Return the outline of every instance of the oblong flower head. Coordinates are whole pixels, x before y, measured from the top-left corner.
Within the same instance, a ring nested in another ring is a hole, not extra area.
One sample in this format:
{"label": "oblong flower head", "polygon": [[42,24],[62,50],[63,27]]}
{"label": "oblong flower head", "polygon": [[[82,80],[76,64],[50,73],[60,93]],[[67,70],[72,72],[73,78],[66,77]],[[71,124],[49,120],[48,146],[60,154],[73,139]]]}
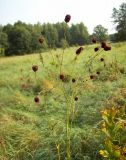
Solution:
{"label": "oblong flower head", "polygon": [[38,66],[37,65],[33,65],[32,68],[32,69],[35,73],[38,69]]}
{"label": "oblong flower head", "polygon": [[104,48],[105,51],[107,51],[111,50],[111,46],[107,46],[107,44]]}
{"label": "oblong flower head", "polygon": [[67,14],[65,17],[64,21],[67,23],[70,21],[71,17],[71,15]]}
{"label": "oblong flower head", "polygon": [[77,56],[78,55],[83,51],[83,47],[79,47],[76,51]]}
{"label": "oblong flower head", "polygon": [[94,50],[96,53],[99,49],[99,47],[95,47]]}
{"label": "oblong flower head", "polygon": [[97,41],[95,37],[92,38],[92,43],[96,43]]}
{"label": "oblong flower head", "polygon": [[77,96],[73,99],[76,101],[78,101],[78,97]]}
{"label": "oblong flower head", "polygon": [[40,100],[38,96],[35,96],[34,98],[34,102],[37,103],[39,103]]}
{"label": "oblong flower head", "polygon": [[38,39],[39,43],[43,44],[42,43],[44,42],[44,38],[40,38]]}
{"label": "oblong flower head", "polygon": [[101,48],[103,48],[103,50],[106,46],[106,42],[101,42]]}
{"label": "oblong flower head", "polygon": [[63,81],[65,77],[63,73],[59,75],[59,78]]}

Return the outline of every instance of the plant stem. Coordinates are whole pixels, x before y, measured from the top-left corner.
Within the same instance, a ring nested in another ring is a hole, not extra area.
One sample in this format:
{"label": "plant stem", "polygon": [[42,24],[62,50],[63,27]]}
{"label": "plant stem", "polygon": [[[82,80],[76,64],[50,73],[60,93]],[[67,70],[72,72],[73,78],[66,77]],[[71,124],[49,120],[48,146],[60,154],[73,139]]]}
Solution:
{"label": "plant stem", "polygon": [[70,103],[68,102],[70,102],[68,98],[68,96],[65,90],[64,84],[61,86],[63,87],[63,91],[66,101],[66,148],[67,160],[71,160],[71,156],[70,145]]}

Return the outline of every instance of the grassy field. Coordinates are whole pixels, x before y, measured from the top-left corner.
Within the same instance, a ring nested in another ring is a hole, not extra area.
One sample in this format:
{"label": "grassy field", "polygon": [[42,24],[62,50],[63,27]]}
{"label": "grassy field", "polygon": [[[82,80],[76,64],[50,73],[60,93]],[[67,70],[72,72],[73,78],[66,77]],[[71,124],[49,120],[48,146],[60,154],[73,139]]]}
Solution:
{"label": "grassy field", "polygon": [[[99,155],[99,150],[103,148],[102,144],[104,137],[99,126],[101,119],[100,111],[102,111],[104,107],[112,107],[113,105],[117,105],[121,103],[126,103],[126,43],[118,43],[116,44],[112,44],[112,50],[107,52],[105,51],[99,51],[99,55],[95,57],[96,54],[93,49],[95,45],[86,46],[81,54],[80,54],[75,61],[76,54],[75,54],[77,47],[66,49],[64,53],[63,65],[61,69],[63,74],[65,75],[65,80],[62,82],[59,77],[60,73],[59,61],[62,57],[63,51],[58,49],[54,51],[43,53],[41,59],[39,54],[2,58],[0,58],[0,160],[65,160],[67,155],[66,150],[67,139],[66,134],[66,124],[67,114],[69,114],[69,118],[70,126],[69,130],[70,136],[70,148],[72,160],[95,160],[102,159]],[[32,71],[32,65],[38,65],[38,70],[36,74]],[[40,100],[39,104],[34,102],[34,97],[39,94]],[[67,105],[69,106],[69,113],[66,113]],[[76,79],[76,83],[72,83],[72,79]],[[89,59],[94,59],[91,64]],[[76,96],[79,101],[74,101]],[[105,58],[102,63],[101,58]],[[89,77],[93,75],[93,80]]]}

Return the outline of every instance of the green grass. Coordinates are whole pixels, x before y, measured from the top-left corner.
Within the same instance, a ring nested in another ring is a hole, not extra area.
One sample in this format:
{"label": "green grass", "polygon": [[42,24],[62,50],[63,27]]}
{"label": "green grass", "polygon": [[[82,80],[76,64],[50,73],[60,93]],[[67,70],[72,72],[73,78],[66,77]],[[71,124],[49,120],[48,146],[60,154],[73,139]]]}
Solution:
{"label": "green grass", "polygon": [[[66,160],[66,103],[63,94],[62,83],[64,86],[67,97],[77,95],[79,99],[78,102],[72,101],[71,109],[70,122],[72,122],[71,129],[71,154],[72,160],[96,160],[101,159],[98,153],[102,146],[103,136],[98,126],[101,119],[100,111],[110,103],[110,106],[114,104],[113,95],[118,91],[117,100],[121,95],[121,88],[126,89],[126,81],[125,83],[126,75],[126,43],[118,43],[116,44],[112,44],[112,50],[108,52],[103,51],[94,61],[92,68],[92,73],[89,73],[89,66],[85,67],[85,63],[88,61],[89,57],[95,54],[93,50],[94,46],[86,46],[83,52],[78,57],[76,61],[74,61],[76,48],[70,48],[65,50],[64,57],[64,64],[62,68],[63,73],[67,75],[64,83],[59,78],[59,70],[57,58],[63,51],[58,49],[56,51],[52,51],[55,59],[55,63],[53,62],[51,54],[47,52],[46,53],[42,53],[45,67],[43,67],[38,54],[3,58],[0,58],[0,160],[54,160],[58,159],[58,148],[60,153],[60,160]],[[39,104],[35,104],[34,97],[40,91],[42,92],[40,102]],[[37,64],[39,68],[37,75],[35,80],[35,75],[31,69],[33,64]],[[90,74],[96,75],[96,71],[100,71],[100,75],[94,80],[90,80]],[[71,82],[72,78],[79,80],[77,85]],[[101,57],[105,59],[106,68],[100,60]],[[72,90],[71,88],[75,89],[76,93],[75,95],[71,95]],[[73,120],[72,109],[76,112]]]}

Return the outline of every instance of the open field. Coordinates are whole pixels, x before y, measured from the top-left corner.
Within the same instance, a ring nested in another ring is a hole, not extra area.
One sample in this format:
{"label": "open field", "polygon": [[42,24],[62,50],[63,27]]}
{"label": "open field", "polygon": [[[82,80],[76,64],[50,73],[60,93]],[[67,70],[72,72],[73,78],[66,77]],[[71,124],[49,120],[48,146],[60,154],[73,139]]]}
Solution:
{"label": "open field", "polygon": [[[49,53],[42,53],[43,61],[41,60],[39,54],[33,54],[31,55],[0,58],[0,160],[66,160],[66,124],[67,114],[69,114],[70,130],[70,148],[72,160],[95,160],[102,159],[99,155],[99,150],[103,147],[102,143],[104,137],[100,129],[99,124],[101,120],[101,116],[100,111],[102,111],[104,107],[111,107],[114,105],[126,105],[126,43],[118,43],[116,44],[112,44],[112,50],[107,52],[103,51],[93,59],[93,63],[87,63],[91,57],[96,55],[93,49],[95,45],[87,46],[86,45],[83,51],[75,61],[75,54],[77,47],[66,49],[64,53],[63,65],[61,69],[63,74],[65,75],[65,80],[62,82],[59,77],[60,71],[59,63],[63,51],[58,49]],[[39,94],[40,98],[40,103],[34,103],[34,97]],[[32,65],[38,65],[38,70],[36,74],[32,71]],[[65,113],[69,105],[69,113]],[[73,77],[76,81],[74,84],[72,81]],[[75,97],[77,97],[78,101],[75,101]],[[91,79],[92,74],[95,78]],[[103,63],[101,60],[103,58]]]}

